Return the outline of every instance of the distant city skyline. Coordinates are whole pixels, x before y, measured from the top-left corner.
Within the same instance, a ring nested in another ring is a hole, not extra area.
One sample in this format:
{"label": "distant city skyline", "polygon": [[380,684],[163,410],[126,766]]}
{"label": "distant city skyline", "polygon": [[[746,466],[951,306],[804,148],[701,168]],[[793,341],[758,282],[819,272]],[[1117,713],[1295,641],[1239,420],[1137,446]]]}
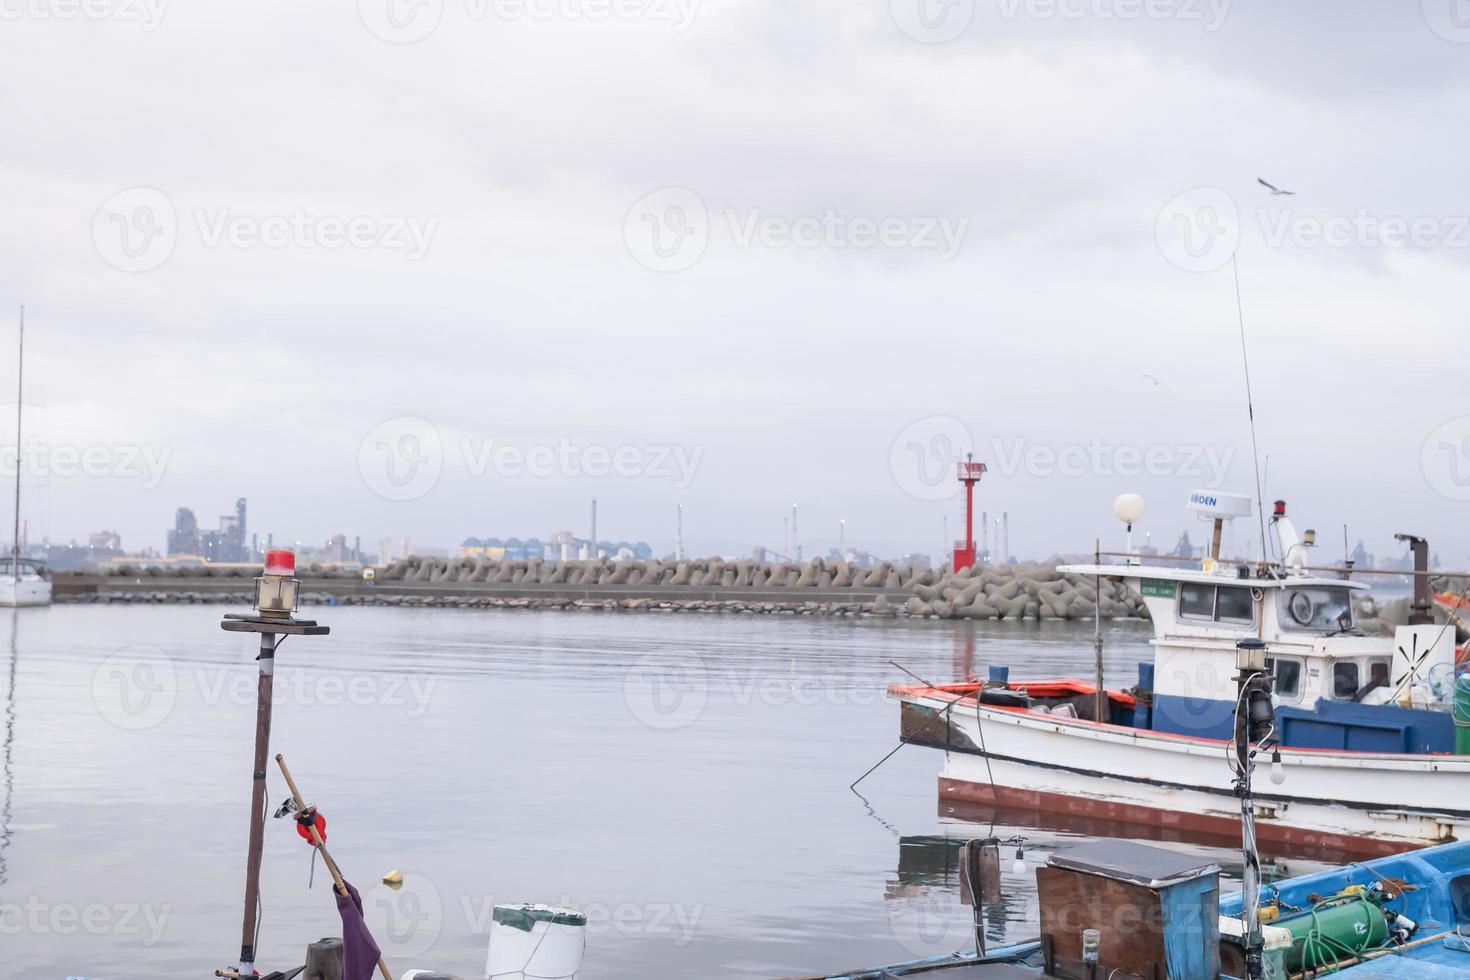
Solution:
{"label": "distant city skyline", "polygon": [[[586,558],[585,536],[575,531],[548,532],[544,540],[537,535],[466,536],[458,541],[423,540],[410,535],[367,536],[380,544],[372,550],[362,548],[363,535],[338,531],[297,537],[247,532],[247,498],[239,497],[233,513],[220,516],[218,529],[200,529],[192,507],[176,507],[173,526],[165,531],[163,547],[147,544],[124,549],[122,535],[114,531],[94,531],[82,540],[48,541],[55,553],[68,555],[67,564],[146,553],[167,557],[198,557],[217,562],[246,562],[258,560],[268,546],[296,549],[321,561],[379,563],[385,548],[391,560],[398,557],[405,542],[419,555],[526,558],[525,548],[515,549],[509,542],[535,542],[542,556],[555,561],[565,550],[570,558]],[[837,534],[802,539],[806,559],[827,558],[843,549],[891,559],[920,552],[938,565],[949,560],[951,552],[939,550],[946,526],[955,538],[963,529],[963,510],[951,521],[943,521],[933,547],[875,547],[855,538],[842,519]],[[1339,565],[1350,555],[1359,567],[1406,568],[1407,546],[1391,540],[1379,542],[1352,533],[1346,549],[1339,533],[1336,538],[1326,529],[1319,529],[1316,564]],[[1090,545],[1067,549],[1037,550],[1010,542],[1004,552],[999,537],[1002,515],[980,510],[974,535],[979,552],[991,561],[1042,560],[1057,555],[1087,555]],[[1143,521],[1135,528],[1134,548],[1159,554],[1174,554],[1183,536],[1188,536],[1197,552],[1200,526],[1179,525],[1176,532],[1156,532]],[[671,534],[666,547],[656,539],[599,537],[601,553],[611,558],[624,548],[637,558],[674,556],[677,546]],[[1259,551],[1255,518],[1226,523],[1225,554],[1253,561]],[[746,556],[760,549],[781,556],[790,543],[758,541],[703,548],[697,536],[684,550],[689,557]],[[1470,569],[1470,559],[1457,564],[1430,536],[1431,552],[1438,568]],[[1124,549],[1122,528],[1106,525],[1113,537],[1103,537],[1103,551]],[[45,542],[28,536],[31,553],[41,556]],[[788,514],[784,532],[791,532]]]}

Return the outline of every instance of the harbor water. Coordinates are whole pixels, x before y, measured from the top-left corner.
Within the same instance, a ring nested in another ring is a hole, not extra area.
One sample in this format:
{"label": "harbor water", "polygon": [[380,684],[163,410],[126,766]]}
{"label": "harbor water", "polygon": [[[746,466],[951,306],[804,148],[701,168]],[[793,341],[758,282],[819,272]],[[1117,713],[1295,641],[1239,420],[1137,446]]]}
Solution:
{"label": "harbor water", "polygon": [[[968,836],[1025,834],[1030,865],[1077,834],[1132,833],[1126,828],[1062,825],[1015,814],[955,813],[938,803],[939,752],[907,746],[851,792],[848,785],[896,745],[897,707],[883,696],[887,684],[908,680],[889,660],[930,681],[955,680],[992,662],[1016,664],[1013,676],[1092,675],[1091,624],[921,621],[781,616],[317,607],[304,612],[331,626],[332,636],[287,638],[278,652],[272,752],[283,752],[305,796],[327,815],[329,848],[356,886],[390,965],[482,976],[492,906],[526,900],[574,905],[588,914],[585,978],[773,977],[902,960],[973,946],[969,910],[958,903],[955,845]],[[239,948],[256,690],[253,638],[220,631],[221,606],[59,606],[3,616],[4,802],[0,832],[0,917],[7,976],[196,977],[233,964]],[[299,964],[308,941],[339,933],[329,877],[287,819],[267,822],[259,960],[262,970]],[[1005,902],[992,909],[991,939],[1033,936],[1037,917],[1030,873],[1015,875],[1005,849]],[[1109,685],[1131,686],[1138,660],[1152,656],[1145,622],[1105,624]],[[1299,873],[1319,867],[1311,855],[1267,856],[1268,868]],[[268,793],[273,810],[288,794],[272,768]],[[1228,867],[1232,851],[1168,842],[1209,854]],[[397,890],[378,882],[392,868],[405,876]]]}

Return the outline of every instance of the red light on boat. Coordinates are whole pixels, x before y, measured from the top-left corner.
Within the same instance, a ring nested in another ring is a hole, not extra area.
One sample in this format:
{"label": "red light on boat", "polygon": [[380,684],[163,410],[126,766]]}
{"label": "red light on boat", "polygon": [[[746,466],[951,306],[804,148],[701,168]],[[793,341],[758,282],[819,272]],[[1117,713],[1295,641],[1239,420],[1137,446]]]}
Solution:
{"label": "red light on boat", "polygon": [[1286,502],[1283,500],[1276,500],[1274,503],[1274,512],[1275,516],[1280,517],[1286,516]]}
{"label": "red light on boat", "polygon": [[265,574],[294,577],[295,571],[295,559],[294,552],[287,550],[271,550],[266,552],[265,559]]}

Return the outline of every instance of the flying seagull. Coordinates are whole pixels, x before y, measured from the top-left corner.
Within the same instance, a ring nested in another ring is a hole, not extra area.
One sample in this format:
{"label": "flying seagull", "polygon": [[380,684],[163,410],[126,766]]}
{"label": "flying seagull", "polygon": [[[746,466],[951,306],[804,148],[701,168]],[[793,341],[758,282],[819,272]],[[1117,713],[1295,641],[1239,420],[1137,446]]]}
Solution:
{"label": "flying seagull", "polygon": [[1272,196],[1289,195],[1294,195],[1295,191],[1280,189],[1264,179],[1258,177],[1258,183],[1270,190]]}
{"label": "flying seagull", "polygon": [[1151,382],[1154,386],[1162,388],[1167,391],[1170,390],[1168,385],[1162,382],[1151,374],[1144,373],[1140,377]]}

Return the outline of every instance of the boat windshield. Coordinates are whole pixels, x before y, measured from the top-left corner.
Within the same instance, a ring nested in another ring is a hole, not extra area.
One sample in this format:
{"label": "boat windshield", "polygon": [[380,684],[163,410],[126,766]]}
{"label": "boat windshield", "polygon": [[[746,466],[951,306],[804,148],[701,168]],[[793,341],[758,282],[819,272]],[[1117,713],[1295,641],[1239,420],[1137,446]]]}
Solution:
{"label": "boat windshield", "polygon": [[[20,577],[32,576],[44,577],[44,568],[39,563],[25,559],[20,559],[19,564]],[[9,576],[15,576],[15,560],[9,556],[0,557],[0,575]]]}
{"label": "boat windshield", "polygon": [[1301,632],[1333,632],[1346,631],[1354,626],[1353,610],[1350,590],[1342,587],[1312,585],[1308,586],[1290,586],[1280,589],[1278,597],[1279,619],[1284,629]]}

